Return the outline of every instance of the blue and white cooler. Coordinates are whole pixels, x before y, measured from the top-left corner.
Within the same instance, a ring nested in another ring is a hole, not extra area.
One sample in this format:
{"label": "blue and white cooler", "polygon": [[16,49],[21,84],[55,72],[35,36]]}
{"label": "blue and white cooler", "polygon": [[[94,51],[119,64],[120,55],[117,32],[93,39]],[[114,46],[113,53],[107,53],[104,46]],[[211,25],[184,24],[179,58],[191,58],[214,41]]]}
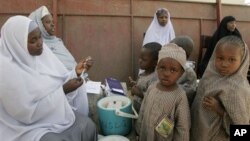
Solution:
{"label": "blue and white cooler", "polygon": [[113,95],[115,96],[110,96],[100,99],[97,103],[97,109],[99,117],[99,122],[101,130],[104,136],[105,135],[126,135],[130,133],[132,126],[132,119],[137,119],[138,115],[134,108],[133,108],[131,100],[127,97],[125,96]]}

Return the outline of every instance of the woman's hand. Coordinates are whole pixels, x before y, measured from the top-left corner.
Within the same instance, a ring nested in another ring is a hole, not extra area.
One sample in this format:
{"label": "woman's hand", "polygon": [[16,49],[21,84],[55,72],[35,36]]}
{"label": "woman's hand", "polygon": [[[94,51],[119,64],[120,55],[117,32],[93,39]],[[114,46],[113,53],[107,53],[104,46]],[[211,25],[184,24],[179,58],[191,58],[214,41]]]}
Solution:
{"label": "woman's hand", "polygon": [[89,55],[86,59],[85,67],[87,71],[93,66],[94,62],[94,61]]}
{"label": "woman's hand", "polygon": [[76,78],[71,79],[64,84],[63,87],[64,93],[67,94],[71,92],[76,90],[78,88],[83,84],[83,79],[80,77]]}
{"label": "woman's hand", "polygon": [[90,56],[85,59],[82,59],[77,65],[75,69],[77,76],[79,76],[84,72],[88,70],[92,67],[93,63],[93,60]]}
{"label": "woman's hand", "polygon": [[211,110],[217,113],[221,116],[223,116],[224,112],[224,108],[223,107],[219,101],[213,97],[209,96],[205,96],[207,97],[204,97],[203,101],[203,105],[206,109]]}

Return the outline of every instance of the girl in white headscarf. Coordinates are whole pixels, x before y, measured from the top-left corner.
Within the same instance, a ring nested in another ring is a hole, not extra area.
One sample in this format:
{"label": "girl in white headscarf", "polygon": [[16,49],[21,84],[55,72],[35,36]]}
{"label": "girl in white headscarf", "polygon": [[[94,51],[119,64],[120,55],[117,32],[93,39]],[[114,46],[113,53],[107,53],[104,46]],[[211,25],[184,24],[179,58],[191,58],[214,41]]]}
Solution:
{"label": "girl in white headscarf", "polygon": [[82,79],[72,79],[69,82],[65,83],[68,79],[76,77],[84,69],[83,62],[78,64],[74,72],[68,72],[63,65],[53,54],[47,46],[42,42],[41,33],[36,23],[32,21],[28,18],[23,16],[15,16],[8,19],[1,29],[0,60],[0,133],[1,140],[8,141],[44,141],[48,140],[59,141],[89,141],[96,140],[96,131],[95,126],[90,119],[81,115],[76,112],[74,113],[65,96],[65,93],[70,93],[82,85]]}
{"label": "girl in white headscarf", "polygon": [[151,42],[156,42],[161,44],[162,46],[168,43],[173,39],[175,38],[175,34],[173,26],[170,19],[170,14],[168,10],[164,8],[159,8],[154,15],[154,18],[146,32],[143,42],[143,46],[148,43]]}

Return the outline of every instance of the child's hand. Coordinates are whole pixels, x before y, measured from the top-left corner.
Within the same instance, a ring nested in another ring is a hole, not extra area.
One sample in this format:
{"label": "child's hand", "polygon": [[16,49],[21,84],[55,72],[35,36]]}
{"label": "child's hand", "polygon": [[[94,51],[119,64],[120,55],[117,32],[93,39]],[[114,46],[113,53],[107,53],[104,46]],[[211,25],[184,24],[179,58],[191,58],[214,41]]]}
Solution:
{"label": "child's hand", "polygon": [[131,76],[129,76],[129,84],[133,87],[135,84],[136,86],[136,81],[133,80]]}
{"label": "child's hand", "polygon": [[143,94],[139,88],[135,85],[134,85],[131,90],[131,94],[132,96],[137,95],[139,97],[143,98]]}
{"label": "child's hand", "polygon": [[218,100],[213,97],[209,96],[205,96],[207,97],[204,97],[203,101],[203,105],[206,109],[211,110],[217,113],[221,116],[223,116],[224,112],[224,108],[223,107]]}

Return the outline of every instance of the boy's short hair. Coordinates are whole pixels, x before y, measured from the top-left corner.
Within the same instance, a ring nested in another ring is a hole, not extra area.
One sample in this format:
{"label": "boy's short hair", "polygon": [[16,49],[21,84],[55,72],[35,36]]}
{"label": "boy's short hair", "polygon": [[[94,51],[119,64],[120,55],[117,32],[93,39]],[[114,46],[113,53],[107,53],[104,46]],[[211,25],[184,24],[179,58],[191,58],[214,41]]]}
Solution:
{"label": "boy's short hair", "polygon": [[188,59],[189,57],[190,56],[192,52],[194,47],[194,43],[191,37],[187,36],[179,36],[170,41],[170,43],[174,43],[181,47],[185,50],[187,57]]}
{"label": "boy's short hair", "polygon": [[160,51],[162,46],[160,46],[162,45],[156,42],[151,42],[146,44],[142,47],[146,49],[147,49],[151,52],[153,59],[157,61],[158,60],[158,56],[159,52]]}

